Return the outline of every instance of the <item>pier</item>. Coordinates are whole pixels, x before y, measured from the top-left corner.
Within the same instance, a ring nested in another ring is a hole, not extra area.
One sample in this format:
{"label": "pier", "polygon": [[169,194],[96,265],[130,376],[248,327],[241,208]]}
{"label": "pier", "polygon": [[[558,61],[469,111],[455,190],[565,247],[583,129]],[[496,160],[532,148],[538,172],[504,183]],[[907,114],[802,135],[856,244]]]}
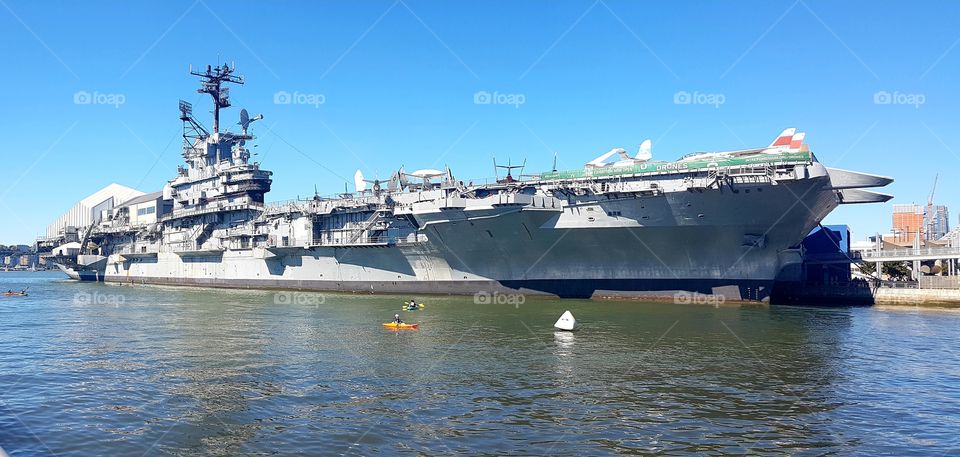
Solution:
{"label": "pier", "polygon": [[[864,263],[875,264],[877,273],[882,271],[882,262],[910,262],[910,280],[895,280],[865,279],[845,281],[805,281],[800,285],[783,285],[781,297],[787,302],[808,302],[828,304],[885,304],[906,305],[939,304],[960,305],[960,277],[958,273],[958,260],[960,256],[960,247],[952,246],[921,247],[856,249],[846,252],[809,253],[804,255],[804,268],[812,266],[837,266]],[[942,261],[942,274],[925,274],[922,270],[923,263]]]}

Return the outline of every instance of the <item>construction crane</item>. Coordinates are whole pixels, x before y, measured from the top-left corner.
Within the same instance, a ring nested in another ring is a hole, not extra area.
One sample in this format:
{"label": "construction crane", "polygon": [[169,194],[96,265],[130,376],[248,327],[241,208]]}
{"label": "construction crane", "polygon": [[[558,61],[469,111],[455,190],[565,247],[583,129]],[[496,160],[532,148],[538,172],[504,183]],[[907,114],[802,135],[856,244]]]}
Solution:
{"label": "construction crane", "polygon": [[935,178],[931,192],[928,198],[926,211],[927,227],[926,226],[927,231],[926,236],[928,240],[932,240],[935,228],[934,223],[933,205],[933,201],[938,181],[939,174],[935,174]]}

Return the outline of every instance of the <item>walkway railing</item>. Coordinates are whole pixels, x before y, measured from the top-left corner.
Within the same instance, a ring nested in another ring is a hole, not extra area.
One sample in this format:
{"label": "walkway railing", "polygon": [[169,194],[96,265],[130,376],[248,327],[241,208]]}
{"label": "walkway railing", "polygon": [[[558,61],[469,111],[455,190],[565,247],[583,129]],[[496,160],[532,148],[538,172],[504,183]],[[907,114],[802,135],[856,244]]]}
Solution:
{"label": "walkway railing", "polygon": [[325,239],[316,239],[312,241],[311,246],[363,246],[368,245],[372,246],[379,245],[398,245],[418,243],[427,241],[426,235],[420,234],[411,234],[407,236],[390,236],[386,235],[370,237],[362,237],[356,240],[343,239],[341,238],[331,240]]}
{"label": "walkway railing", "polygon": [[874,262],[879,261],[914,260],[932,260],[946,258],[960,258],[960,247],[924,247],[922,248],[902,248],[861,251],[861,256],[864,261],[870,261]]}
{"label": "walkway railing", "polygon": [[921,276],[919,279],[919,285],[921,289],[960,289],[960,277],[956,276]]}
{"label": "walkway railing", "polygon": [[807,263],[817,263],[821,264],[830,263],[856,263],[861,261],[862,259],[860,252],[853,251],[845,253],[843,252],[819,253],[813,254],[804,254],[804,261]]}

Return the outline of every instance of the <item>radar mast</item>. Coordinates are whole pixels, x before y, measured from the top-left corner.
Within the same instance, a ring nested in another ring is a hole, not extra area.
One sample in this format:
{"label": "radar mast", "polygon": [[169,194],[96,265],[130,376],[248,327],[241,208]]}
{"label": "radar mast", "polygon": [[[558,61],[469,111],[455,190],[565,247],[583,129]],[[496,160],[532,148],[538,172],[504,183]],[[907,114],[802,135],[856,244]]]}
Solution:
{"label": "radar mast", "polygon": [[214,102],[214,121],[212,131],[215,134],[219,132],[219,112],[221,108],[225,108],[231,106],[229,98],[229,87],[224,87],[222,83],[244,84],[244,79],[242,76],[234,75],[235,68],[230,68],[226,63],[221,66],[213,67],[207,65],[206,72],[190,70],[190,74],[201,77],[201,87],[197,92],[210,94]]}

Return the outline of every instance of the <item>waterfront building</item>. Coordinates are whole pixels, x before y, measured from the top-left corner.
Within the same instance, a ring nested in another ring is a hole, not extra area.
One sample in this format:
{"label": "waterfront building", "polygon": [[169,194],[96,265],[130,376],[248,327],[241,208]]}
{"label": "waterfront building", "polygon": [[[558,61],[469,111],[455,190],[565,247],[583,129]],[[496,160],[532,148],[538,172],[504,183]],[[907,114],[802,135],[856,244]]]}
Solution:
{"label": "waterfront building", "polygon": [[927,229],[929,233],[927,238],[930,240],[939,240],[950,231],[948,206],[944,205],[933,205],[929,207],[931,214],[927,215]]}
{"label": "waterfront building", "polygon": [[893,235],[890,241],[897,244],[912,243],[919,237],[920,240],[925,240],[925,219],[924,209],[921,205],[915,204],[895,204],[893,207]]}
{"label": "waterfront building", "polygon": [[104,216],[109,216],[114,207],[135,197],[143,195],[140,191],[114,183],[103,188],[80,201],[64,213],[46,228],[46,237],[51,238],[61,236],[72,230],[88,227],[92,224],[104,220]]}

